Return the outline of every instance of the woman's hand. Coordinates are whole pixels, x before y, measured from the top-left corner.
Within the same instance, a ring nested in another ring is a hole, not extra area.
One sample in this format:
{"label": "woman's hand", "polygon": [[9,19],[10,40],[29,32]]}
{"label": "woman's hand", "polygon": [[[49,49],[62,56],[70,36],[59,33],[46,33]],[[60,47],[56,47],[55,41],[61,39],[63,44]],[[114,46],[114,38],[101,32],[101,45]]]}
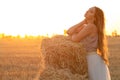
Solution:
{"label": "woman's hand", "polygon": [[86,19],[84,19],[84,20],[77,24],[71,27],[67,30],[67,34],[70,35],[72,35],[79,32],[82,28],[81,28],[83,24],[86,24]]}
{"label": "woman's hand", "polygon": [[76,28],[72,27],[67,30],[67,34],[71,36],[73,33],[74,35],[75,29]]}
{"label": "woman's hand", "polygon": [[79,33],[83,28],[83,26],[77,28],[76,33]]}

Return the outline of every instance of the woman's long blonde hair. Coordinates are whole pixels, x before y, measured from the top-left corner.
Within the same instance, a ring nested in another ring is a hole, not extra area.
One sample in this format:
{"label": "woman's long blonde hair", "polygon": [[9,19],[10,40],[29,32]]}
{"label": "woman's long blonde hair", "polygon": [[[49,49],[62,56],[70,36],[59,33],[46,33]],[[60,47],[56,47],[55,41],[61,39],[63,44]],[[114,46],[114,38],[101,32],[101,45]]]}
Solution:
{"label": "woman's long blonde hair", "polygon": [[103,59],[107,65],[109,65],[108,54],[107,42],[106,38],[105,29],[105,21],[104,12],[99,8],[95,6],[95,21],[94,22],[98,30],[98,54],[100,54],[100,55]]}

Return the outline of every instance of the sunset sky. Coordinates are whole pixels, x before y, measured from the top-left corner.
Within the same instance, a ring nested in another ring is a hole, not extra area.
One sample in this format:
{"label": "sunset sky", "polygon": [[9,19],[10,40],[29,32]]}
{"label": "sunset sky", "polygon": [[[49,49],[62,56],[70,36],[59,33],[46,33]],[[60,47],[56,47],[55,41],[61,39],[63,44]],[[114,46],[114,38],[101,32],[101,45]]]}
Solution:
{"label": "sunset sky", "polygon": [[120,8],[119,0],[0,0],[0,33],[3,33],[13,35],[19,35],[17,34],[24,35],[26,34],[31,35],[41,35],[50,34],[50,35],[55,33],[59,34],[63,34],[64,29],[68,29],[71,26],[81,21],[84,17],[83,14],[84,16],[85,11],[89,8],[93,6],[97,6],[101,8],[104,11],[106,19],[106,28],[107,34],[111,34],[111,32],[115,30],[120,34],[120,13],[119,6]]}

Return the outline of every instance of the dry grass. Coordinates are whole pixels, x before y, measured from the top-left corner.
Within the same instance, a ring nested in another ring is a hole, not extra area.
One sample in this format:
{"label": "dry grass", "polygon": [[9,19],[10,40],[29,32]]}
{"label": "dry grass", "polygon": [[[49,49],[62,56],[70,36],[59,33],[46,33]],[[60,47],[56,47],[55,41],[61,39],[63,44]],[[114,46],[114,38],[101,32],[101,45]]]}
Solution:
{"label": "dry grass", "polygon": [[109,52],[110,56],[109,60],[110,58],[110,66],[109,66],[111,74],[112,80],[120,80],[120,37],[109,37],[108,40]]}
{"label": "dry grass", "polygon": [[0,42],[0,80],[33,80],[41,66],[40,64],[41,60],[40,45],[39,45],[41,41],[42,40],[26,39],[1,39]]}
{"label": "dry grass", "polygon": [[[40,47],[41,40],[37,40],[33,39],[29,40],[23,40],[25,39],[21,40],[18,39],[14,40],[9,40],[3,39],[1,40],[0,41],[0,80],[33,80],[37,73],[41,67],[40,60],[41,62],[41,59],[40,54],[41,56]],[[120,80],[120,37],[110,37],[109,36],[108,41],[110,56],[110,66],[109,66],[111,74],[112,80]],[[59,72],[62,73],[62,70]]]}
{"label": "dry grass", "polygon": [[72,42],[71,40],[68,40],[66,36],[58,35],[56,36],[55,36],[51,38],[43,39],[42,44],[42,48],[41,48],[42,50],[41,51],[44,57],[46,67],[47,66],[51,66],[55,68],[60,69],[68,68],[70,69],[72,73],[77,73],[83,75],[86,73],[87,73],[87,67],[86,52],[84,48],[81,43]]}
{"label": "dry grass", "polygon": [[40,60],[40,58],[38,57],[0,57],[0,80],[33,80],[34,76],[35,78],[36,73],[38,70],[40,66],[39,64]]}
{"label": "dry grass", "polygon": [[39,79],[35,79],[38,80],[87,80],[88,78],[87,63],[86,56],[86,52],[84,48],[81,43],[77,43],[72,41],[68,39],[68,37],[61,35],[57,35],[51,38],[49,38],[43,39],[41,46],[41,51],[43,55],[44,59],[44,70],[39,74],[38,75]]}

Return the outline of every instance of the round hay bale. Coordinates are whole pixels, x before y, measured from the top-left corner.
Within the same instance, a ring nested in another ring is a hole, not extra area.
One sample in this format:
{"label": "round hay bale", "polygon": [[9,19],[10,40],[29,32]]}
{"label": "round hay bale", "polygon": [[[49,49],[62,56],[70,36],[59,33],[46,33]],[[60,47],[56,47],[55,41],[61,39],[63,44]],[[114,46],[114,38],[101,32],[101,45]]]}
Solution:
{"label": "round hay bale", "polygon": [[46,38],[42,40],[41,49],[42,53],[44,58],[45,66],[50,66],[56,69],[66,69],[66,68],[70,70],[72,73],[73,74],[78,74],[83,75],[87,74],[87,65],[86,56],[86,52],[82,44],[80,43],[74,42],[70,40],[67,36],[60,35],[56,35],[56,36],[50,38]]}
{"label": "round hay bale", "polygon": [[34,80],[88,80],[87,74],[85,75],[76,74],[72,74],[71,72],[68,68],[66,69],[56,69],[52,67],[48,66],[47,66],[45,70],[44,70],[37,79]]}

